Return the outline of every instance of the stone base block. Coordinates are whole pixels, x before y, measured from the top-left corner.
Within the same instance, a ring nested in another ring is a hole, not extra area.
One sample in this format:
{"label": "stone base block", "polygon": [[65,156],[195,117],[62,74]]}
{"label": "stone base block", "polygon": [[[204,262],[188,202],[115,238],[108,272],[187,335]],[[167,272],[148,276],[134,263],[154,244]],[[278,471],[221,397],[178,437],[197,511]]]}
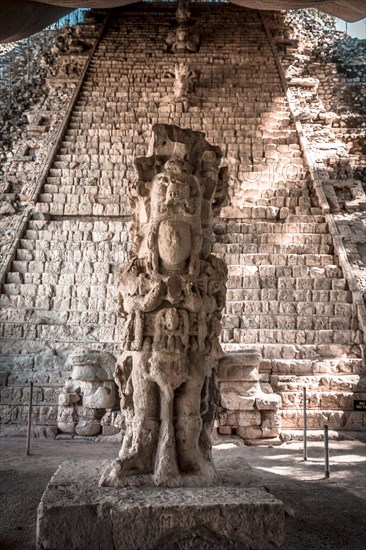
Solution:
{"label": "stone base block", "polygon": [[282,502],[261,489],[249,489],[239,486],[220,486],[199,488],[125,487],[121,488],[99,487],[98,482],[102,471],[109,462],[89,460],[82,462],[67,462],[60,466],[47,487],[38,509],[37,522],[37,550],[100,550],[194,550],[244,550],[278,548],[284,540],[284,512]]}

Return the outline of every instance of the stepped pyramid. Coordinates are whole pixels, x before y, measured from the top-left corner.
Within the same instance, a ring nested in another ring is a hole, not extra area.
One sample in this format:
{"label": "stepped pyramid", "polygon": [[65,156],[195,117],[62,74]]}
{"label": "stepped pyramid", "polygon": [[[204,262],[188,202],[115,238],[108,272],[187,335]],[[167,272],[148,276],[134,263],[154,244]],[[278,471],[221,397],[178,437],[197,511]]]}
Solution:
{"label": "stepped pyramid", "polygon": [[[77,349],[119,353],[123,322],[116,314],[115,275],[120,265],[128,259],[130,215],[126,194],[127,184],[133,174],[133,158],[145,154],[152,123],[176,124],[205,132],[208,141],[221,147],[230,170],[230,201],[215,224],[216,241],[213,252],[228,262],[229,275],[226,311],[223,320],[222,344],[226,353],[253,350],[261,353],[259,368],[262,383],[269,383],[282,399],[282,429],[295,430],[302,427],[301,406],[303,384],[309,389],[309,428],[321,428],[326,419],[332,429],[360,429],[363,419],[351,410],[353,398],[365,377],[362,357],[364,337],[358,323],[356,307],[336,255],[327,223],[311,185],[274,57],[259,11],[223,4],[193,6],[192,13],[201,29],[201,48],[194,54],[166,52],[165,40],[175,21],[175,5],[149,3],[112,10],[103,34],[95,50],[65,132],[26,229],[20,237],[16,255],[10,265],[0,295],[1,315],[2,423],[20,425],[26,421],[25,386],[31,379],[38,385],[34,419],[39,426],[55,426],[57,415],[57,393],[70,373],[68,354]],[[186,109],[178,102],[167,103],[164,98],[173,92],[174,79],[169,74],[180,61],[201,74],[195,92],[200,102]]]}

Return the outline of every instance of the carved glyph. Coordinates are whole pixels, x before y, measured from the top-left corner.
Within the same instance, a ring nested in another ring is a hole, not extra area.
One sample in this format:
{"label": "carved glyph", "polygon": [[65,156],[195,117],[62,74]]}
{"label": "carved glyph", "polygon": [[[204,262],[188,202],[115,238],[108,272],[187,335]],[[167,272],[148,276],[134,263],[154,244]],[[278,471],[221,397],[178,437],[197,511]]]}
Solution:
{"label": "carved glyph", "polygon": [[120,314],[126,317],[122,354],[116,366],[115,377],[121,395],[121,405],[126,414],[126,433],[120,455],[104,472],[100,483],[107,485],[150,483],[166,485],[198,484],[216,480],[216,473],[212,463],[210,438],[217,401],[216,368],[222,353],[219,342],[221,312],[224,307],[227,271],[225,263],[211,254],[213,215],[218,214],[226,195],[227,185],[227,170],[219,167],[221,156],[219,148],[208,144],[203,133],[157,123],[153,128],[153,136],[147,156],[135,159],[137,178],[130,184],[129,193],[134,218],[132,259],[120,274],[119,283]]}
{"label": "carved glyph", "polygon": [[175,76],[174,89],[174,94],[176,99],[187,98],[188,94],[194,93],[196,85],[198,81],[198,74],[195,70],[191,70],[186,64],[180,63],[175,65],[174,76]]}
{"label": "carved glyph", "polygon": [[162,98],[162,104],[169,104],[173,107],[178,104],[182,104],[183,112],[188,112],[190,106],[199,107],[201,102],[200,98],[195,93],[196,85],[198,84],[200,73],[197,71],[190,69],[186,63],[180,62],[182,63],[176,63],[173,70],[167,71],[166,76],[174,79],[174,93],[166,96]]}

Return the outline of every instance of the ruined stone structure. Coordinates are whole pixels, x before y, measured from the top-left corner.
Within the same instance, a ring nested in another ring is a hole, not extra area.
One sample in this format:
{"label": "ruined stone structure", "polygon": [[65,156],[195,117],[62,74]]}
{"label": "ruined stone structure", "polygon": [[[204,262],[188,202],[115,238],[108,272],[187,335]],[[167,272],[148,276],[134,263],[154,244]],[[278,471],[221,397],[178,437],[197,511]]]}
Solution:
{"label": "ruined stone structure", "polygon": [[[283,14],[272,15],[225,4],[190,6],[190,13],[200,37],[198,51],[167,47],[167,36],[180,25],[174,4],[145,4],[113,10],[100,36],[101,25],[88,25],[88,50],[77,53],[78,69],[65,63],[63,72],[47,78],[54,94],[40,120],[33,114],[11,165],[11,181],[4,175],[2,183],[8,210],[7,224],[13,233],[3,234],[1,306],[1,420],[3,433],[25,432],[27,391],[30,379],[36,384],[33,418],[36,431],[64,437],[79,437],[99,433],[113,436],[125,424],[116,401],[106,399],[100,408],[93,408],[92,392],[107,395],[112,371],[97,374],[104,352],[117,359],[126,336],[126,320],[118,314],[118,274],[131,249],[139,258],[138,248],[146,245],[129,239],[132,212],[127,200],[127,189],[133,178],[133,158],[153,155],[146,148],[153,124],[169,124],[205,133],[207,142],[222,149],[222,165],[229,168],[229,200],[213,223],[215,237],[212,252],[228,265],[228,290],[222,318],[221,346],[226,355],[218,371],[221,392],[216,429],[220,435],[239,435],[250,441],[273,436],[296,437],[302,426],[302,387],[308,387],[309,429],[321,429],[325,421],[335,430],[364,428],[364,415],[353,411],[353,398],[365,398],[364,331],[365,250],[364,183],[365,152],[362,148],[362,113],[337,112],[340,104],[330,83],[336,78],[337,91],[357,106],[361,82],[350,82],[323,50],[312,50],[294,22],[284,20]],[[200,75],[193,91],[200,101],[193,101],[187,81],[179,91],[171,74],[176,64]],[[162,342],[169,326],[187,327],[183,314],[171,312],[171,319],[155,319]],[[84,378],[87,363],[93,366],[95,379]],[[164,248],[149,260],[154,271],[159,253],[165,262]],[[139,351],[125,348],[123,361]],[[208,232],[202,228],[203,246],[208,243]],[[78,35],[70,48],[86,41]],[[75,372],[84,356],[84,371]],[[58,112],[55,100],[63,93]],[[198,277],[192,261],[192,277]]]}

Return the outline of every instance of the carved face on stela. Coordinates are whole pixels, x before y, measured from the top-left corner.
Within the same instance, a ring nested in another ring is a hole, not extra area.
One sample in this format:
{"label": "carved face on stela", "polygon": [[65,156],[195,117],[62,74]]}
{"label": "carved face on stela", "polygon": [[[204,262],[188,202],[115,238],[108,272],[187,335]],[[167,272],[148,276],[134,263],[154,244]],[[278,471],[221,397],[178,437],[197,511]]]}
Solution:
{"label": "carved face on stela", "polygon": [[135,183],[131,182],[130,195],[135,218],[135,252],[138,259],[147,259],[146,268],[154,273],[173,272],[187,272],[191,275],[198,275],[200,263],[199,259],[206,256],[210,251],[211,233],[210,228],[213,216],[213,205],[219,179],[221,152],[218,147],[211,146],[205,141],[203,133],[168,125],[158,124],[153,126],[153,135],[146,157],[138,157],[135,161],[137,176]]}
{"label": "carved face on stela", "polygon": [[201,197],[202,191],[199,187],[199,183],[197,178],[189,172],[189,166],[183,161],[174,159],[166,162],[164,166],[164,171],[158,174],[153,180],[151,192],[151,218],[152,224],[160,219],[166,219],[170,217],[175,220],[193,216],[200,217]]}
{"label": "carved face on stela", "polygon": [[[192,253],[193,242],[196,237],[201,235],[201,202],[202,192],[200,188],[198,179],[192,174],[185,162],[174,159],[166,162],[164,166],[164,170],[153,179],[151,191],[151,220],[150,233],[154,233],[154,228],[157,228],[156,241],[160,267],[169,271],[178,271],[183,270]],[[150,239],[151,244],[154,249],[154,239]]]}

